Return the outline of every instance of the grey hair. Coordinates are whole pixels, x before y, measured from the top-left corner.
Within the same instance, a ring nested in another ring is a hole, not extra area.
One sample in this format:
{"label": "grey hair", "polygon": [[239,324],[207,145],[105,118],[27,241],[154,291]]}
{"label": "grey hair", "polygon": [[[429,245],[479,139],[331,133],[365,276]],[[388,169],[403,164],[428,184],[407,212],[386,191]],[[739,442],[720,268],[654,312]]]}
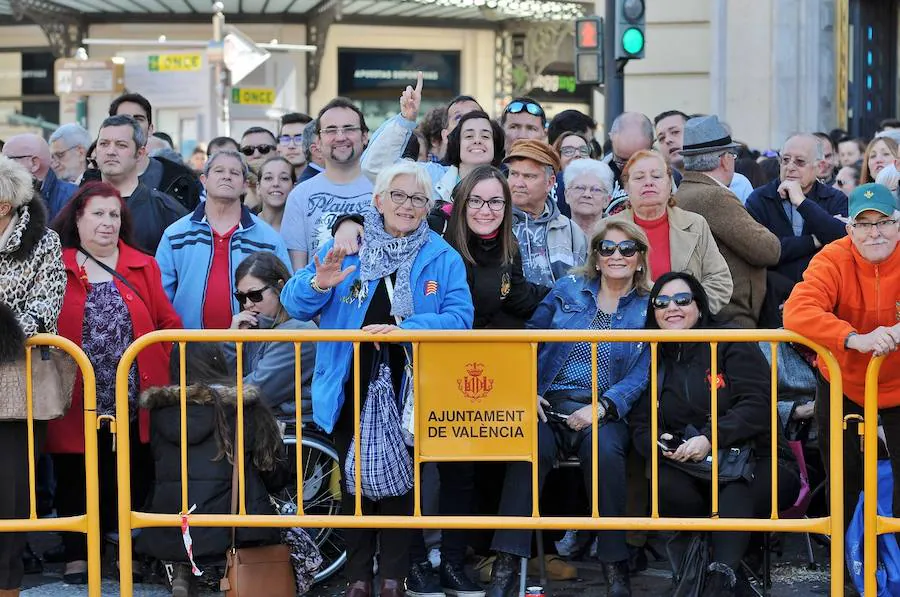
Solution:
{"label": "grey hair", "polygon": [[564,186],[569,187],[579,178],[586,175],[593,175],[600,179],[606,193],[610,194],[614,186],[615,177],[611,169],[605,162],[589,159],[578,159],[571,162],[563,172]]}
{"label": "grey hair", "polygon": [[[892,219],[900,221],[900,209],[895,209],[890,217],[890,219]],[[847,223],[852,225],[856,223],[856,218],[848,218]]]}
{"label": "grey hair", "polygon": [[900,146],[900,130],[894,129],[887,129],[880,132],[875,135],[875,138],[889,138],[897,142]]}
{"label": "grey hair", "polygon": [[807,133],[794,133],[789,136],[782,147],[782,151],[779,153],[784,153],[784,146],[790,141],[796,138],[804,139],[813,143],[814,151],[813,160],[817,162],[823,160],[825,157],[824,148],[819,138],[814,135]]}
{"label": "grey hair", "polygon": [[642,132],[652,145],[655,138],[655,133],[652,121],[644,113],[634,112],[624,112],[616,117],[611,126],[609,132],[609,136],[620,133],[628,124],[636,120],[639,120]]}
{"label": "grey hair", "polygon": [[50,135],[49,140],[51,144],[56,141],[62,141],[67,147],[81,147],[86,150],[89,149],[93,141],[89,132],[77,123],[69,123],[60,126]]}
{"label": "grey hair", "polygon": [[147,139],[143,130],[136,120],[131,115],[119,115],[109,116],[101,122],[100,130],[110,127],[125,126],[131,126],[133,130],[132,137],[138,149],[146,147]]}
{"label": "grey hair", "polygon": [[215,161],[224,156],[231,157],[238,160],[241,166],[243,177],[245,181],[248,179],[250,171],[249,167],[241,153],[230,149],[228,150],[223,150],[212,155],[205,164],[203,172],[204,176],[208,176],[209,173]]}
{"label": "grey hair", "polygon": [[432,188],[433,184],[431,176],[423,166],[410,160],[401,160],[380,171],[375,181],[373,191],[373,205],[375,195],[381,196],[386,192],[396,177],[403,175],[408,175],[414,177],[417,186],[421,188],[428,197],[428,202],[425,207],[427,211],[431,210],[434,204],[434,199],[432,195]]}
{"label": "grey hair", "polygon": [[719,167],[721,157],[726,154],[725,150],[712,153],[706,153],[695,155],[687,155],[683,156],[684,166],[685,171],[708,172],[715,170]]}
{"label": "grey hair", "polygon": [[7,157],[0,155],[0,202],[8,202],[15,211],[26,204],[30,203],[35,193],[32,183],[32,176],[22,165]]}
{"label": "grey hair", "polygon": [[305,125],[302,132],[302,148],[305,154],[307,161],[311,161],[311,146],[315,138],[318,133],[317,128],[316,121],[314,120]]}

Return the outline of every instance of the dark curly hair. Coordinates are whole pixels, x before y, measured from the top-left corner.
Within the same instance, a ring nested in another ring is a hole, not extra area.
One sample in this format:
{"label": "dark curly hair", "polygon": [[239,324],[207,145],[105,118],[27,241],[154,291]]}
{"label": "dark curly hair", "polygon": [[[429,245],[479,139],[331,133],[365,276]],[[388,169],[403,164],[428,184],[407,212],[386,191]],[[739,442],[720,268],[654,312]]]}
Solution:
{"label": "dark curly hair", "polygon": [[133,225],[129,210],[119,191],[109,183],[96,181],[87,183],[80,187],[53,221],[50,227],[60,236],[62,248],[80,248],[81,242],[76,224],[83,214],[88,202],[95,197],[114,197],[118,199],[121,207],[121,217],[119,233],[119,240],[134,249],[141,250],[135,243],[133,237]]}

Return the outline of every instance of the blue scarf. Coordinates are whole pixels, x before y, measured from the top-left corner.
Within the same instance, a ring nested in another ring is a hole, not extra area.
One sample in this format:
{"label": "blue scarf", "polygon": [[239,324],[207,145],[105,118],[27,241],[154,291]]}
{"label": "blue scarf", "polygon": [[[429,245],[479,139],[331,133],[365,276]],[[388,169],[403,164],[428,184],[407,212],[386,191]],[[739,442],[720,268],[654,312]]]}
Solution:
{"label": "blue scarf", "polygon": [[365,293],[370,281],[381,279],[396,271],[396,278],[391,313],[394,317],[405,318],[410,316],[414,313],[410,276],[413,263],[420,249],[428,239],[429,227],[424,218],[417,229],[407,237],[394,237],[385,231],[383,217],[375,208],[370,206],[363,211],[364,221],[364,231],[360,254],[360,275],[361,291]]}

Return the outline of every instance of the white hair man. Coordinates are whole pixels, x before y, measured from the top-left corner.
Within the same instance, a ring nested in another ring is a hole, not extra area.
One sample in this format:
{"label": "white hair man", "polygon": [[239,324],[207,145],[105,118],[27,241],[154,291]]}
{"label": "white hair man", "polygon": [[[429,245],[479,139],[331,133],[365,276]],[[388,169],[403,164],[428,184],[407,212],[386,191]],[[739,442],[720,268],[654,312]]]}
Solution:
{"label": "white hair man", "polygon": [[87,166],[87,155],[93,141],[89,132],[77,123],[69,123],[61,126],[52,133],[49,139],[50,161],[50,167],[59,179],[76,184],[80,184]]}

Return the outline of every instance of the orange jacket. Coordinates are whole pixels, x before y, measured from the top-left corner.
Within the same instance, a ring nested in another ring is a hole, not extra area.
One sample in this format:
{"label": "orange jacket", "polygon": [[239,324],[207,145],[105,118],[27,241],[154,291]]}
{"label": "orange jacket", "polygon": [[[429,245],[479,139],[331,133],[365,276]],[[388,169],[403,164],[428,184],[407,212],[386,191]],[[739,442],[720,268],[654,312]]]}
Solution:
{"label": "orange jacket", "polygon": [[[847,236],[826,246],[813,258],[803,276],[803,281],[796,285],[784,308],[784,326],[831,350],[840,365],[844,394],[854,402],[863,406],[865,391],[865,374],[872,355],[844,349],[844,341],[851,332],[866,334],[881,326],[893,326],[900,323],[900,245],[896,248],[890,258],[877,265],[868,262],[860,254]],[[879,379],[878,407],[891,407],[900,405],[900,351],[895,351],[888,356],[881,369]],[[830,376],[823,362],[818,366],[827,380]]]}

